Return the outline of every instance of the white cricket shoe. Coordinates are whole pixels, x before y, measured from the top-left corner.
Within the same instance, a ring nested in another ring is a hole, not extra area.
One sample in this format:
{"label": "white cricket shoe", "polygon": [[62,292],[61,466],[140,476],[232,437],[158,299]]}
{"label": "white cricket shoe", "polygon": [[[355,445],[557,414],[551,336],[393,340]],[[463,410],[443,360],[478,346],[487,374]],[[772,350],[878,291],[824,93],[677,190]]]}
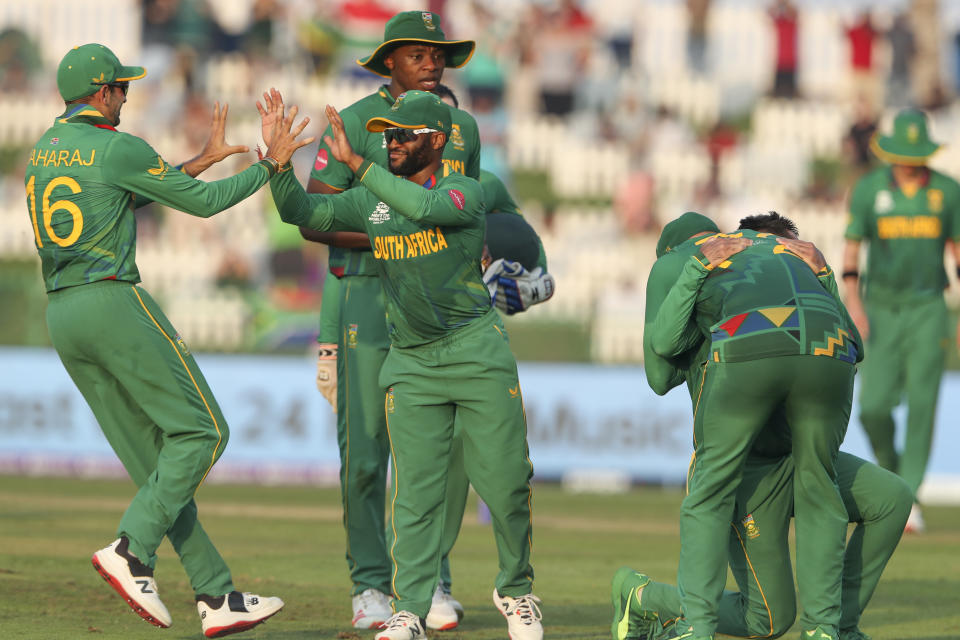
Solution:
{"label": "white cricket shoe", "polygon": [[393,614],[390,596],[376,589],[370,588],[352,597],[352,605],[353,613],[352,626],[357,629],[380,629]]}
{"label": "white cricket shoe", "polygon": [[153,576],[153,570],[145,565],[129,551],[129,540],[124,536],[116,540],[107,547],[94,553],[92,557],[92,565],[140,617],[158,627],[167,628],[172,624],[172,619],[166,607],[159,598],[157,586]]}
{"label": "white cricket shoe", "polygon": [[389,618],[386,622],[382,630],[376,634],[375,640],[408,640],[425,639],[426,635],[425,620],[408,611],[400,611]]}
{"label": "white cricket shoe", "polygon": [[204,635],[209,638],[216,638],[247,630],[263,622],[280,611],[284,606],[284,602],[278,597],[264,597],[246,592],[233,591],[228,594],[216,597],[203,595],[197,596],[197,608],[201,619]]}
{"label": "white cricket shoe", "polygon": [[493,600],[497,607],[507,620],[508,624],[508,633],[511,640],[543,640],[543,630],[541,621],[542,617],[539,607],[541,600],[532,594],[528,594],[515,598],[507,596],[501,597],[495,588],[493,595]]}
{"label": "white cricket shoe", "polygon": [[913,503],[908,519],[905,526],[904,533],[913,534],[921,534],[925,532],[925,524],[919,504]]}
{"label": "white cricket shoe", "polygon": [[443,590],[439,583],[433,596],[430,609],[425,619],[427,628],[437,630],[450,630],[456,628],[463,616],[464,611],[463,606],[450,595]]}

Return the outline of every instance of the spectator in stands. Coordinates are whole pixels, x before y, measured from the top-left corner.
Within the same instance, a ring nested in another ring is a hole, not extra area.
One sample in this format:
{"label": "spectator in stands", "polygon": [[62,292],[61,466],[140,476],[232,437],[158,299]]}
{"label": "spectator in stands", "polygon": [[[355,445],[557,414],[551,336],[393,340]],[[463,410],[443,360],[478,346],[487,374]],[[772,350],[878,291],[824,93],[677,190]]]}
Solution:
{"label": "spectator in stands", "polygon": [[698,75],[704,75],[708,73],[707,59],[708,35],[707,31],[711,0],[686,0],[687,18],[686,48],[688,69]]}
{"label": "spectator in stands", "polygon": [[10,93],[25,92],[29,90],[31,79],[43,68],[39,50],[37,46],[28,35],[18,28],[7,28],[0,31],[0,91],[6,94]]}
{"label": "spectator in stands", "polygon": [[848,43],[850,67],[850,89],[854,97],[864,96],[875,107],[881,104],[880,98],[881,89],[875,72],[874,55],[874,46],[879,34],[873,24],[870,10],[863,10],[858,16],[854,23],[845,28],[845,35]]}
{"label": "spectator in stands", "polygon": [[911,73],[912,64],[916,49],[913,31],[907,13],[901,12],[895,16],[893,23],[886,35],[891,50],[891,63],[888,82],[887,104],[892,106],[905,107],[912,104]]}
{"label": "spectator in stands", "polygon": [[559,10],[547,13],[536,7],[532,10],[540,19],[538,30],[532,35],[530,49],[534,69],[539,82],[542,112],[548,115],[567,116],[574,110],[575,89],[581,81],[586,70],[591,43],[592,23],[587,15],[581,11],[573,0],[564,0]]}
{"label": "spectator in stands", "polygon": [[862,98],[857,103],[855,111],[855,119],[848,130],[844,142],[844,154],[848,162],[858,169],[860,173],[872,166],[875,155],[870,151],[870,142],[877,129],[877,121],[875,112],[867,100]]}
{"label": "spectator in stands", "polygon": [[772,95],[779,98],[795,98],[797,94],[798,32],[798,16],[796,8],[789,0],[777,0],[769,11],[774,26],[776,43],[775,74]]}

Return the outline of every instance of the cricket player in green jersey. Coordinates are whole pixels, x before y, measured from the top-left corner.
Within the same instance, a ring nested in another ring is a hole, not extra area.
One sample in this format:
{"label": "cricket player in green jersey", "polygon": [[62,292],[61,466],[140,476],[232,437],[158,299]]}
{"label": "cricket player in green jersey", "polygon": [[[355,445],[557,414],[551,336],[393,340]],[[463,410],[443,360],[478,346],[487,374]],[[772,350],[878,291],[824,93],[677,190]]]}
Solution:
{"label": "cricket player in green jersey", "polygon": [[[793,625],[796,614],[796,601],[788,538],[793,505],[794,464],[790,452],[789,428],[776,414],[758,436],[745,462],[743,476],[737,494],[728,547],[728,561],[740,591],[724,591],[718,607],[718,633],[738,637],[779,637]],[[849,522],[856,524],[845,549],[839,640],[867,640],[858,625],[862,613],[871,598],[883,570],[899,542],[912,499],[905,483],[897,475],[841,451],[837,461],[838,483]],[[680,591],[673,585],[653,581],[646,575],[625,567],[617,571],[612,582],[612,598],[615,610],[612,626],[613,640],[647,636],[647,640],[660,640],[674,635],[673,622],[682,616]],[[664,299],[692,255],[698,250],[695,240],[719,232],[715,224],[706,217],[690,211],[665,226],[656,250],[658,256],[647,283],[646,324],[652,325]],[[664,358],[654,353],[646,330],[644,369],[649,384],[660,396],[685,381],[694,404],[699,396],[702,370],[710,351],[710,342],[702,338],[699,346],[676,358]],[[739,226],[794,239],[797,231],[792,222],[772,212],[742,219]],[[817,277],[828,291],[838,292],[831,270],[827,269]],[[810,243],[792,242],[791,251],[812,256]]]}
{"label": "cricket player in green jersey", "polygon": [[661,306],[651,332],[651,347],[663,357],[676,357],[694,347],[701,334],[711,336],[710,354],[704,367],[694,421],[694,456],[688,474],[688,493],[681,508],[681,552],[678,575],[683,604],[682,638],[713,638],[718,626],[718,611],[726,575],[727,554],[713,542],[726,536],[748,451],[768,420],[779,411],[790,426],[791,446],[797,476],[804,482],[794,485],[794,508],[797,537],[798,581],[803,611],[801,624],[810,637],[838,638],[840,622],[841,581],[847,516],[837,485],[835,462],[849,416],[855,363],[861,354],[858,334],[837,297],[825,290],[815,274],[827,268],[825,263],[813,264],[768,233],[741,231],[731,236],[720,234],[695,241],[700,249],[687,263]]}
{"label": "cricket player in green jersey", "polygon": [[91,408],[105,436],[139,489],[119,523],[116,541],[93,554],[94,567],[140,616],[158,627],[170,627],[172,618],[158,595],[153,572],[161,539],[168,537],[190,579],[206,637],[216,637],[248,629],[278,612],[284,605],[280,599],[235,591],[228,567],[198,522],[194,494],[226,446],[229,428],[187,346],[147,292],[138,285],[134,209],[152,200],[200,217],[209,217],[253,194],[288,161],[293,151],[313,141],[296,139],[308,120],[289,132],[296,111],[292,109],[284,134],[275,136],[265,158],[233,177],[207,184],[190,177],[228,156],[248,149],[223,142],[227,108],[215,108],[211,138],[202,154],[179,169],[169,164],[142,139],[116,130],[130,82],[146,76],[143,67],[125,66],[102,44],[88,44],[71,49],[58,65],[57,86],[67,107],[31,150],[25,177],[27,206],[48,294],[47,323],[51,340],[65,368]]}
{"label": "cricket player in green jersey", "polygon": [[[926,166],[929,157],[940,147],[928,137],[926,116],[922,111],[907,109],[895,116],[892,136],[875,135],[870,144],[875,155],[892,166],[878,168],[857,181],[850,198],[843,275],[847,305],[870,350],[863,365],[859,416],[880,465],[901,475],[916,495],[922,482],[930,455],[940,382],[950,341],[948,315],[943,294],[949,283],[944,268],[944,250],[948,241],[956,264],[960,264],[960,183]],[[892,412],[905,396],[908,412],[903,452],[895,448],[895,423]],[[906,525],[909,532],[923,532],[924,522],[917,502]],[[868,241],[866,271],[861,278],[859,270],[860,244]]]}
{"label": "cricket player in green jersey", "polygon": [[[363,233],[300,230],[306,239],[330,244],[329,273],[324,289],[319,336],[318,383],[336,410],[341,464],[341,493],[346,534],[346,554],[352,585],[353,627],[375,629],[389,617],[390,567],[383,519],[389,450],[382,401],[384,391],[377,381],[390,344],[386,329],[383,293],[368,240]],[[365,124],[370,118],[386,115],[399,95],[408,90],[432,91],[439,84],[445,67],[460,68],[468,62],[476,44],[468,40],[446,40],[439,15],[427,11],[401,11],[385,24],[383,43],[370,55],[357,63],[372,72],[390,80],[376,92],[341,110],[346,132],[360,154],[386,168],[387,152],[382,135],[366,131]],[[479,179],[480,139],[475,119],[463,110],[453,109],[450,136],[444,152],[441,178],[452,171]],[[321,142],[306,191],[313,193],[336,194],[359,184],[351,170],[331,156],[329,148]],[[448,560],[444,555],[443,583],[437,588],[428,624],[433,629],[455,628],[463,614],[463,606],[450,596],[451,581]],[[444,522],[459,521],[454,512]]]}
{"label": "cricket player in green jersey", "polygon": [[514,640],[540,640],[543,635],[538,599],[531,593],[533,572],[529,559],[532,527],[530,510],[532,465],[527,452],[525,420],[515,361],[499,316],[493,309],[479,269],[484,237],[484,203],[479,182],[454,172],[437,179],[451,123],[450,109],[431,93],[412,91],[400,95],[387,116],[371,118],[366,124],[368,131],[383,132],[389,154],[390,171],[353,151],[339,115],[331,106],[326,109],[335,137],[324,140],[333,155],[356,174],[361,185],[336,195],[307,194],[287,171],[270,185],[284,221],[321,230],[364,231],[368,236],[384,293],[391,346],[380,375],[393,467],[393,492],[390,512],[393,608],[396,612],[376,638],[380,640],[411,640],[425,635],[425,620],[439,576],[448,461],[453,447],[454,424],[459,426],[468,478],[490,509],[500,566],[493,596]]}

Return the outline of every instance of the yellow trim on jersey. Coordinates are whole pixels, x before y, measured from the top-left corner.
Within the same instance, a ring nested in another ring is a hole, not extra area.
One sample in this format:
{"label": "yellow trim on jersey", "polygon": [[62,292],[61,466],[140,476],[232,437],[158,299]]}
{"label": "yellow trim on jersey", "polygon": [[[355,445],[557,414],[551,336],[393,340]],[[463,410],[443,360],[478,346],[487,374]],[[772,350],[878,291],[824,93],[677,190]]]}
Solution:
{"label": "yellow trim on jersey", "polygon": [[145,312],[161,333],[168,341],[181,362],[210,416],[218,436],[218,441],[214,448],[210,465],[199,482],[194,492],[194,495],[209,473],[217,458],[217,451],[222,443],[223,437],[216,419],[208,403],[188,366],[172,338],[168,335],[150,312],[139,293],[135,285],[131,288]]}

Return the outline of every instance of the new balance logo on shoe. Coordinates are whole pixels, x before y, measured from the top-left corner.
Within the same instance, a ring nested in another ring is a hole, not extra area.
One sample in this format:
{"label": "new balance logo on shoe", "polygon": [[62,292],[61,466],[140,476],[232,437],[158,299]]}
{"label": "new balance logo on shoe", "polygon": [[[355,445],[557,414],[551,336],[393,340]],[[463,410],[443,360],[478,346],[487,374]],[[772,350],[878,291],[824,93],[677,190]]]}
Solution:
{"label": "new balance logo on shoe", "polygon": [[135,581],[140,587],[140,592],[146,594],[150,594],[154,593],[149,587],[149,580],[137,580]]}
{"label": "new balance logo on shoe", "polygon": [[197,596],[197,606],[204,634],[208,638],[220,637],[247,630],[263,622],[280,611],[285,603],[278,597],[264,597],[245,592],[234,591],[222,596],[211,596],[203,595]]}

